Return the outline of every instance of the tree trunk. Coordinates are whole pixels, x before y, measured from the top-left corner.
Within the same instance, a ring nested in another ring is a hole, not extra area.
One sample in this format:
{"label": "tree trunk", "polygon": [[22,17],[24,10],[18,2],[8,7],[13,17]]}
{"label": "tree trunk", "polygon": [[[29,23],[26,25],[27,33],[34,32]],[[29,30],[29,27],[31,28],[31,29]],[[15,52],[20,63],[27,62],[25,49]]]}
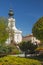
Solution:
{"label": "tree trunk", "polygon": [[25,51],[25,59],[27,57],[27,53]]}

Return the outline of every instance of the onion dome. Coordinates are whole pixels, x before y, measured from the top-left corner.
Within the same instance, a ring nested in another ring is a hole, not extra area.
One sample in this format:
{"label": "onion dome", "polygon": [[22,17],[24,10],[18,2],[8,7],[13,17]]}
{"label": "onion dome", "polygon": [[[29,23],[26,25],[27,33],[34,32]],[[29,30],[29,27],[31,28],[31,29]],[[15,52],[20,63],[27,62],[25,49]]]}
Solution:
{"label": "onion dome", "polygon": [[10,9],[8,14],[9,16],[13,16],[14,14],[13,10],[11,9]]}

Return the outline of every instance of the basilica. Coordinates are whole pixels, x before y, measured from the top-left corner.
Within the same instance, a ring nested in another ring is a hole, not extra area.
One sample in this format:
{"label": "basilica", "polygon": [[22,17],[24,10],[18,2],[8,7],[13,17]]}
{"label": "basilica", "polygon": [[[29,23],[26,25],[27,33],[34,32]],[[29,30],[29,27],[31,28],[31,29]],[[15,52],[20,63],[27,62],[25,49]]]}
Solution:
{"label": "basilica", "polygon": [[10,9],[8,14],[9,16],[8,21],[8,25],[7,30],[9,34],[9,38],[6,40],[6,44],[9,44],[13,42],[14,43],[15,42],[17,44],[21,42],[22,40],[22,31],[18,30],[16,27],[15,22],[14,13],[12,9]]}

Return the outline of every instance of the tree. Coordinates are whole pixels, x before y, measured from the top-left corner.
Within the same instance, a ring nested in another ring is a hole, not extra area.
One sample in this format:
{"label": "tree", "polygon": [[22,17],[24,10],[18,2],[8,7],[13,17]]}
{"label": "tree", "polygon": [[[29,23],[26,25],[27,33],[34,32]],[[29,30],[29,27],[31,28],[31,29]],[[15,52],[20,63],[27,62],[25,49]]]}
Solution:
{"label": "tree", "polygon": [[21,42],[19,45],[20,49],[24,52],[25,52],[25,58],[26,56],[26,50],[27,52],[26,42]]}
{"label": "tree", "polygon": [[34,52],[34,51],[37,47],[37,45],[35,45],[32,43],[30,42],[32,41],[27,41],[29,42],[24,42],[20,43],[19,48],[20,46],[20,48],[25,54],[25,58],[27,54],[29,52]]}
{"label": "tree", "polygon": [[8,33],[6,29],[7,28],[7,24],[8,22],[6,18],[0,17],[0,44],[6,43],[5,42],[8,37]]}
{"label": "tree", "polygon": [[35,49],[39,46],[36,44],[32,43],[29,41],[27,42],[28,48],[30,51],[29,53],[31,54],[35,53]]}
{"label": "tree", "polygon": [[33,26],[32,31],[33,35],[38,39],[43,42],[43,17],[41,17]]}

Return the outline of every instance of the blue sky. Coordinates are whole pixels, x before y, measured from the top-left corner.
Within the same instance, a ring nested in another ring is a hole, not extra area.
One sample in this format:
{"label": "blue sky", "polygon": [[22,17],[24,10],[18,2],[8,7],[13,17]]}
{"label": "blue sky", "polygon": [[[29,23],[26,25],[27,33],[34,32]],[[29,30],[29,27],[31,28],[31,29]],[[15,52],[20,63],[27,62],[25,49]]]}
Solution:
{"label": "blue sky", "polygon": [[33,25],[39,18],[43,16],[43,0],[0,0],[0,16],[8,17],[8,13],[11,6],[14,11],[14,17],[16,20],[16,27],[21,30],[22,30],[23,34],[22,32],[23,35],[31,34],[32,33],[32,29]]}

